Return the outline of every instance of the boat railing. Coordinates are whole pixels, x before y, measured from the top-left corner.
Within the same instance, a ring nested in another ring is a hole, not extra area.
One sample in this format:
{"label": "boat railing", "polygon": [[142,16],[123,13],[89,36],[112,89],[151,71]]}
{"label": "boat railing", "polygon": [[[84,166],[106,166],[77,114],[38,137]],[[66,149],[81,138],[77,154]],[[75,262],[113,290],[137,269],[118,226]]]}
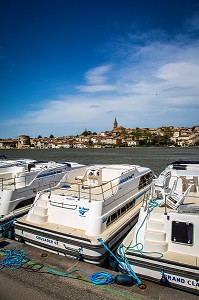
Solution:
{"label": "boat railing", "polygon": [[143,206],[145,210],[147,209],[149,201],[156,199],[154,197],[154,183],[155,179],[152,180],[152,178],[150,178],[145,182],[141,185],[142,190],[145,186],[150,186],[150,188],[148,192],[149,193],[145,193],[142,201],[142,208]]}
{"label": "boat railing", "polygon": [[16,188],[16,177],[13,178],[9,177],[11,178],[3,177],[5,178],[0,178],[0,189],[1,191],[8,190],[15,190]]}
{"label": "boat railing", "polygon": [[[118,199],[124,194],[119,192],[121,187],[119,183],[120,183],[121,176],[118,176],[118,177],[95,186],[84,184],[81,183],[83,182],[73,183],[75,182],[71,183],[66,182],[60,187],[53,187],[50,191],[50,196],[52,195],[56,195],[65,196],[71,199],[72,196],[75,200],[86,199],[90,202],[93,201],[104,201],[108,198],[114,195],[118,192],[117,200]],[[134,193],[139,192],[141,188],[142,189],[149,187],[151,183],[151,178],[150,178],[144,182],[140,185],[138,190],[138,186],[129,185],[127,190],[126,193],[129,194],[129,198],[133,191]]]}
{"label": "boat railing", "polygon": [[103,202],[106,198],[111,196],[115,194],[119,183],[120,176],[117,177],[110,180],[97,185],[88,184],[88,183],[85,179],[83,182],[81,178],[75,178],[79,181],[77,182],[68,182],[67,178],[66,176],[66,181],[61,180],[61,185],[59,184],[55,186],[50,189],[50,195],[53,194],[58,194],[62,195],[69,196],[73,195],[76,199],[80,200],[81,198],[86,199],[90,201],[99,200],[103,200]]}
{"label": "boat railing", "polygon": [[[78,183],[73,183],[65,189],[63,185],[61,189],[62,193],[66,195],[70,194],[74,196],[78,199],[84,198],[89,200],[89,202],[97,200],[103,200],[103,201],[107,198],[112,196],[116,193],[119,180],[119,177],[118,177],[114,179],[95,186],[89,185]],[[55,188],[52,189],[55,190]]]}
{"label": "boat railing", "polygon": [[[1,191],[8,190],[13,190],[13,191],[19,188],[27,188],[26,191],[28,191],[30,186],[30,191],[33,187],[35,179],[37,179],[37,182],[34,187],[37,188],[39,188],[45,186],[49,186],[49,184],[50,183],[46,182],[46,176],[37,178],[37,175],[29,174],[25,174],[20,176],[15,176],[12,178],[0,178],[0,189]],[[56,176],[56,172],[53,174],[47,176],[51,177],[51,183],[57,183]]]}

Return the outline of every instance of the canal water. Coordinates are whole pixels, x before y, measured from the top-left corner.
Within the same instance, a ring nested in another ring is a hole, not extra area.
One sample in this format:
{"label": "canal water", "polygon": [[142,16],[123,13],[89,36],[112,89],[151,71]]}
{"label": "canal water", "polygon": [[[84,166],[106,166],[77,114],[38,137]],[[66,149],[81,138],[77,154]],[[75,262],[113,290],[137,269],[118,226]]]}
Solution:
{"label": "canal water", "polygon": [[75,149],[71,148],[67,149],[29,149],[31,150],[19,149],[14,150],[12,149],[0,149],[0,155],[6,155],[8,159],[28,158],[45,161],[61,161],[76,162],[88,165],[91,164],[135,164],[148,167],[154,171],[156,175],[159,175],[161,171],[163,171],[166,165],[174,161],[181,160],[199,160],[199,147],[184,148],[172,147],[148,147],[144,148],[103,148],[95,149],[91,148],[83,149]]}

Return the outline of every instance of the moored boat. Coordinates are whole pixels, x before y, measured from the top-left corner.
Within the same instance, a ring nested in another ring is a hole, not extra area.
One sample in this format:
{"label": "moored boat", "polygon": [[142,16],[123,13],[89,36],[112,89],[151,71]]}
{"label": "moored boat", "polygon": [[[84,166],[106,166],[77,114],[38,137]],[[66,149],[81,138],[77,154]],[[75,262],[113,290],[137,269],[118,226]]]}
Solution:
{"label": "moored boat", "polygon": [[[117,257],[125,262],[125,266],[133,269],[140,277],[154,281],[159,282],[163,285],[174,287],[194,293],[199,294],[199,237],[198,233],[199,229],[199,162],[182,161],[178,161],[168,165],[165,169],[154,182],[151,196],[142,205],[136,226],[132,229],[119,246],[117,250]],[[120,266],[118,267],[123,271]]]}
{"label": "moored boat", "polygon": [[28,214],[14,222],[14,226],[15,238],[28,244],[60,254],[71,257],[81,259],[90,263],[102,265],[106,262],[108,256],[108,252],[97,239],[102,238],[112,250],[117,245],[119,241],[131,228],[136,222],[140,207],[143,200],[149,193],[153,176],[153,172],[148,168],[135,165],[92,165],[94,166],[84,167],[70,171],[55,188],[49,189],[37,194],[33,205]]}
{"label": "moored boat", "polygon": [[47,162],[43,162],[30,159],[26,159],[8,160],[0,160],[0,221],[1,223],[15,217],[27,212],[35,197],[37,192],[49,187],[57,184],[66,173],[73,168],[81,166],[76,163],[69,163],[65,162],[61,163],[51,161]]}

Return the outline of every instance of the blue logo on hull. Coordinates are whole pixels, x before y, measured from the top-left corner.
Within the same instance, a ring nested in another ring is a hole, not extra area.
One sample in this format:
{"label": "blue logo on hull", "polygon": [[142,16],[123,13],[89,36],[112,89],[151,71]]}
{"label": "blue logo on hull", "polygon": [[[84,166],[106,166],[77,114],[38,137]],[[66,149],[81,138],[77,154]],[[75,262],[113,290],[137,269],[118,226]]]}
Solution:
{"label": "blue logo on hull", "polygon": [[79,207],[79,215],[83,217],[85,217],[85,213],[89,211],[89,208],[81,207]]}

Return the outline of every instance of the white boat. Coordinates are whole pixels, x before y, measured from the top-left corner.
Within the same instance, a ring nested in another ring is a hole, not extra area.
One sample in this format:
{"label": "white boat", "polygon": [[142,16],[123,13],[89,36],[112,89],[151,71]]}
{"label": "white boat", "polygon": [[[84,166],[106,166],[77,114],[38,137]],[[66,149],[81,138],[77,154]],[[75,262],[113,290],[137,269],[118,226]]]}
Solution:
{"label": "white boat", "polygon": [[17,160],[1,160],[0,163],[0,222],[3,222],[19,215],[26,212],[29,208],[35,197],[37,192],[55,185],[59,182],[66,172],[70,170],[74,167],[83,166],[76,163],[59,163],[50,161],[48,162],[37,162],[36,160],[26,159],[19,159]]}
{"label": "white boat", "polygon": [[14,230],[16,239],[31,245],[60,254],[74,258],[82,259],[87,262],[95,264],[103,265],[108,257],[108,252],[97,239],[102,238],[112,250],[118,242],[131,228],[135,224],[142,201],[148,193],[150,189],[153,175],[152,171],[148,168],[135,165],[95,165],[87,167],[83,167],[72,171],[65,176],[57,187],[37,194],[36,198],[33,205],[28,214],[14,222]]}
{"label": "white boat", "polygon": [[10,160],[8,159],[4,156],[0,156],[0,173],[4,172],[8,172],[10,170],[7,168],[15,166],[25,165],[36,162],[36,160],[28,159],[22,159]]}
{"label": "white boat", "polygon": [[136,226],[132,229],[119,246],[117,250],[117,257],[125,261],[126,267],[132,268],[140,277],[159,282],[163,285],[167,285],[199,294],[199,192],[199,162],[181,161],[177,161],[167,166],[166,168],[154,182],[153,188],[152,197],[143,202]]}

